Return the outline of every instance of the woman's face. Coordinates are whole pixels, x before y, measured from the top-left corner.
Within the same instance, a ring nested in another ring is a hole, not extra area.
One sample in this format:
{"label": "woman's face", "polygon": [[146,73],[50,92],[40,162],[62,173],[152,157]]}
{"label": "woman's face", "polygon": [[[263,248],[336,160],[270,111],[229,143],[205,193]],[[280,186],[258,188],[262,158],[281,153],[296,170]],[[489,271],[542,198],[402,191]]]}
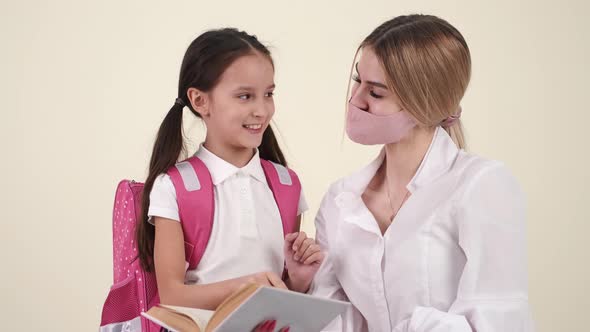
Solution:
{"label": "woman's face", "polygon": [[401,111],[403,108],[398,96],[387,84],[385,72],[373,50],[369,47],[364,47],[360,59],[355,65],[355,73],[352,78],[353,82],[350,102],[355,106],[370,113],[377,115],[387,115]]}

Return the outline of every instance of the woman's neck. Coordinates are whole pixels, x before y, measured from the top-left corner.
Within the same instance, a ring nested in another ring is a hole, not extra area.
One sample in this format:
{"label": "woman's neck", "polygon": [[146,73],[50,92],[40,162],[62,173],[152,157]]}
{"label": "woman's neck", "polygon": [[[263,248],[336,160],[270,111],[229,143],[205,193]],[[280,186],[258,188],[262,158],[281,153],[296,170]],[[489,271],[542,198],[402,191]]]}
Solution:
{"label": "woman's neck", "polygon": [[384,182],[392,193],[396,193],[405,192],[405,189],[416,173],[426,154],[432,141],[435,132],[435,128],[429,128],[415,127],[404,139],[396,143],[387,144],[385,147],[385,160],[384,162],[385,174]]}

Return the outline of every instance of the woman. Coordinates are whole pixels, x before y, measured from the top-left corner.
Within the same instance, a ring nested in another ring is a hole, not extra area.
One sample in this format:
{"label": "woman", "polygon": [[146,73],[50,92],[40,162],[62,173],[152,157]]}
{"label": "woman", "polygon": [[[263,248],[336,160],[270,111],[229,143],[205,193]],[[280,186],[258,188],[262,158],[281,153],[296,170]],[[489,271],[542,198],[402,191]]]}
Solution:
{"label": "woman", "polygon": [[384,23],[372,32],[359,46],[360,59],[354,66],[355,73],[348,106],[346,132],[358,144],[385,145],[376,160],[357,172],[334,183],[324,197],[316,219],[317,239],[328,254],[314,281],[311,292],[316,295],[349,300],[353,305],[352,310],[332,324],[336,330],[365,331],[529,331],[533,330],[527,294],[524,197],[515,179],[501,162],[487,160],[464,151],[460,103],[469,82],[471,70],[470,52],[462,35],[446,21],[429,15],[399,16]]}

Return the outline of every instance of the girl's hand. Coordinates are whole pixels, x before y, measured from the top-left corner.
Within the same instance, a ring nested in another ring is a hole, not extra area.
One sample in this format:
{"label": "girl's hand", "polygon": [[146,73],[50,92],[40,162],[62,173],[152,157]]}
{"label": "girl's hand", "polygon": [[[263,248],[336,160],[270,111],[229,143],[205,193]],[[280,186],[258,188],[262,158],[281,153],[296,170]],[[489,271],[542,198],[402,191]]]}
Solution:
{"label": "girl's hand", "polygon": [[284,289],[288,289],[286,285],[280,277],[273,272],[261,272],[245,276],[240,278],[240,283],[239,288],[249,283],[254,283],[259,284],[263,286],[267,286],[279,288]]}
{"label": "girl's hand", "polygon": [[[276,327],[276,320],[268,320],[259,324],[252,332],[273,332]],[[290,328],[288,327],[284,327],[279,330],[279,332],[289,332]]]}
{"label": "girl's hand", "polygon": [[290,287],[292,290],[305,293],[309,288],[312,281],[324,258],[324,254],[319,246],[313,238],[308,238],[305,232],[298,232],[289,234],[285,238],[285,242],[284,251],[286,263],[286,267],[288,271]]}

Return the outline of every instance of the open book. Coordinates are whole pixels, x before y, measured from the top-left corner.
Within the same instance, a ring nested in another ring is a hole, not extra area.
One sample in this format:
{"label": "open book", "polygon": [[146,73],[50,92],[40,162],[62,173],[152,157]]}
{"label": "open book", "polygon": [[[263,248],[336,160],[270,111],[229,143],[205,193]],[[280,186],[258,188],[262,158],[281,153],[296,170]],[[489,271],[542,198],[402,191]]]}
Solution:
{"label": "open book", "polygon": [[277,331],[284,326],[290,326],[290,332],[308,332],[319,331],[348,308],[349,303],[345,302],[321,298],[281,289],[267,287],[255,284],[250,284],[228,297],[215,311],[163,305],[154,306],[142,315],[168,330],[180,332],[222,332],[251,331],[260,323],[266,320],[277,320]]}

